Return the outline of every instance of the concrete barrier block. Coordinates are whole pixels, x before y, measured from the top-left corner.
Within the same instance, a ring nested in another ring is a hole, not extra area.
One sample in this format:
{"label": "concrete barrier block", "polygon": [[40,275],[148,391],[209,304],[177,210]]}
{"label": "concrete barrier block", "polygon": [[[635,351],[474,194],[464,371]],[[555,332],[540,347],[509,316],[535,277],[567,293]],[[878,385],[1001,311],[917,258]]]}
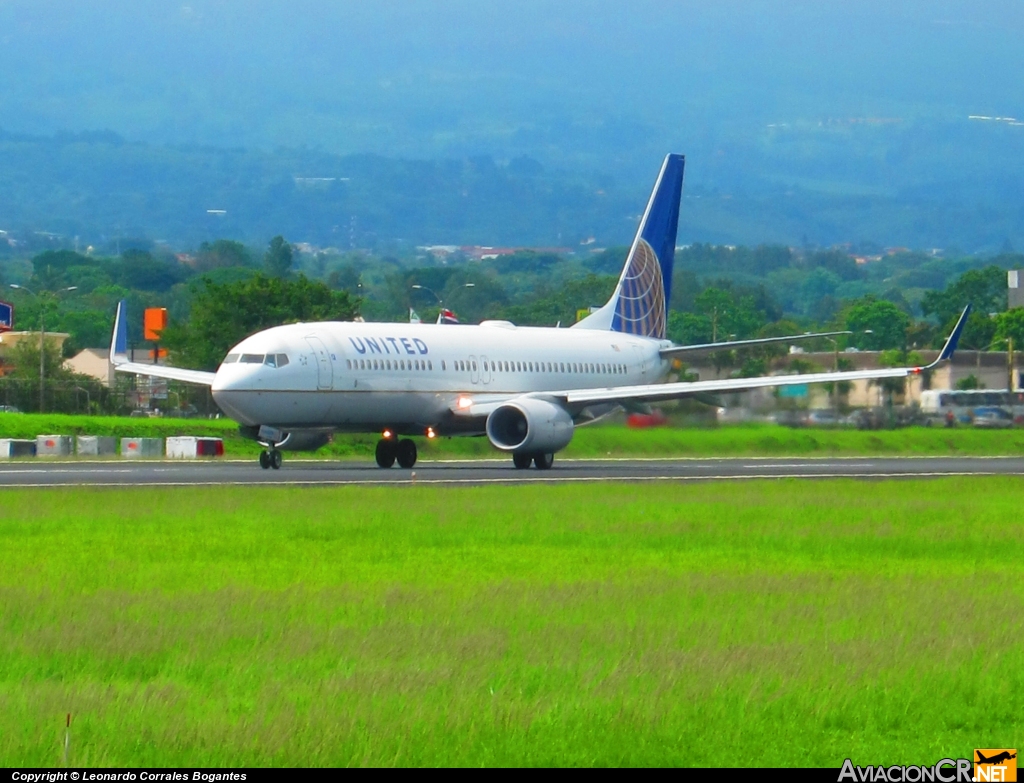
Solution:
{"label": "concrete barrier block", "polygon": [[162,457],[163,453],[164,442],[162,438],[121,438],[121,456],[125,458]]}
{"label": "concrete barrier block", "polygon": [[117,451],[117,439],[112,436],[77,436],[76,451],[79,456],[109,456],[116,455]]}
{"label": "concrete barrier block", "polygon": [[32,440],[18,439],[0,439],[0,459],[23,457],[36,457],[36,441]]}
{"label": "concrete barrier block", "polygon": [[72,453],[72,440],[71,436],[52,435],[41,435],[36,437],[36,455],[40,457],[55,457],[70,456]]}
{"label": "concrete barrier block", "polygon": [[166,456],[170,458],[193,459],[200,457],[214,457],[223,455],[223,441],[219,438],[211,438],[188,436],[166,438]]}

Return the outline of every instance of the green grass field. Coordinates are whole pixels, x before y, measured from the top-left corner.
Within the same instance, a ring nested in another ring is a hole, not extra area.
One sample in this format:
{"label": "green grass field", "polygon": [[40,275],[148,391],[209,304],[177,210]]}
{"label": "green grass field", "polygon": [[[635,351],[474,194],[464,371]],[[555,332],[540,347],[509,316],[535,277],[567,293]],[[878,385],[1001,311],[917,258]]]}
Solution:
{"label": "green grass field", "polygon": [[[611,423],[578,428],[571,444],[561,455],[566,458],[626,457],[800,456],[937,455],[1024,455],[1024,429],[994,431],[960,427],[954,429],[917,427],[888,431],[793,429],[772,425],[733,425],[714,428],[658,428],[635,430]],[[226,455],[255,458],[261,448],[257,443],[240,438],[236,424],[226,419],[148,419],[0,413],[0,438],[33,438],[39,434],[112,435],[119,437],[165,437],[177,435],[204,435],[224,438]],[[483,438],[444,438],[432,441],[420,437],[418,441],[421,459],[472,457],[504,458]],[[290,452],[288,460],[305,457],[372,460],[378,435],[338,435],[332,443],[311,455]]]}
{"label": "green grass field", "polygon": [[1019,747],[1024,720],[1014,693],[1024,692],[1024,566],[1022,562],[1024,486],[1018,479],[988,477],[875,483],[841,480],[687,484],[291,489],[4,490],[0,520],[0,764],[51,766],[61,761],[65,712],[74,713],[69,763],[77,765],[493,765],[516,764],[837,765],[848,755],[858,764],[928,763],[983,747]]}

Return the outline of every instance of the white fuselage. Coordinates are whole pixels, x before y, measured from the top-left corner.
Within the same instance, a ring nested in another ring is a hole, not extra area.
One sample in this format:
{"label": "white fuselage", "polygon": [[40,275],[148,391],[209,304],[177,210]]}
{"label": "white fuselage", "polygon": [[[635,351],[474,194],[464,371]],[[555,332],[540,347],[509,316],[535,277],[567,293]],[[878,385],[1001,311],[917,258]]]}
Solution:
{"label": "white fuselage", "polygon": [[389,323],[322,322],[275,327],[251,336],[234,347],[217,372],[212,386],[213,398],[225,413],[245,426],[267,425],[284,429],[331,429],[371,432],[391,428],[412,434],[431,428],[438,434],[483,432],[481,421],[452,416],[462,398],[471,397],[474,402],[515,397],[521,394],[574,389],[609,388],[659,382],[668,374],[669,364],[658,352],[669,342],[604,330],[516,327],[506,322],[485,322],[479,326]]}

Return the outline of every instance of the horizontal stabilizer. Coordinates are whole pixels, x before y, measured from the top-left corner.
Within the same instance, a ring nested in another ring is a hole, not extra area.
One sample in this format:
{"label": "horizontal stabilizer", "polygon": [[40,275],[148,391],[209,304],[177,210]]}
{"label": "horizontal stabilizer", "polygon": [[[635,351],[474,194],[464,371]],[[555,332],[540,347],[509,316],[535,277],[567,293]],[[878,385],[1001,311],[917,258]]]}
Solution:
{"label": "horizontal stabilizer", "polygon": [[728,341],[680,346],[671,346],[660,350],[661,357],[669,357],[698,351],[711,350],[727,350],[803,340],[852,334],[852,331],[836,331],[821,333],[807,333],[795,335],[762,338],[734,341]]}

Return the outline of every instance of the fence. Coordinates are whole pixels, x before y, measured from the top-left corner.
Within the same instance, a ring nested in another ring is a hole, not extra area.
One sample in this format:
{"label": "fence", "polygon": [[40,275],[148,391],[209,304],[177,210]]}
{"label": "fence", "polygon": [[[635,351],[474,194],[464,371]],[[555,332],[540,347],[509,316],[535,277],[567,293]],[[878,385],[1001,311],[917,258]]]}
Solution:
{"label": "fence", "polygon": [[[166,416],[208,417],[219,412],[207,388],[171,382],[156,389],[131,377],[122,377],[114,387],[107,387],[97,381],[80,381],[46,380],[44,386],[44,409],[48,413],[127,415],[136,410],[157,411]],[[22,412],[39,412],[39,381],[34,379],[16,379],[9,377],[0,377],[0,405],[6,410],[15,409]]]}

